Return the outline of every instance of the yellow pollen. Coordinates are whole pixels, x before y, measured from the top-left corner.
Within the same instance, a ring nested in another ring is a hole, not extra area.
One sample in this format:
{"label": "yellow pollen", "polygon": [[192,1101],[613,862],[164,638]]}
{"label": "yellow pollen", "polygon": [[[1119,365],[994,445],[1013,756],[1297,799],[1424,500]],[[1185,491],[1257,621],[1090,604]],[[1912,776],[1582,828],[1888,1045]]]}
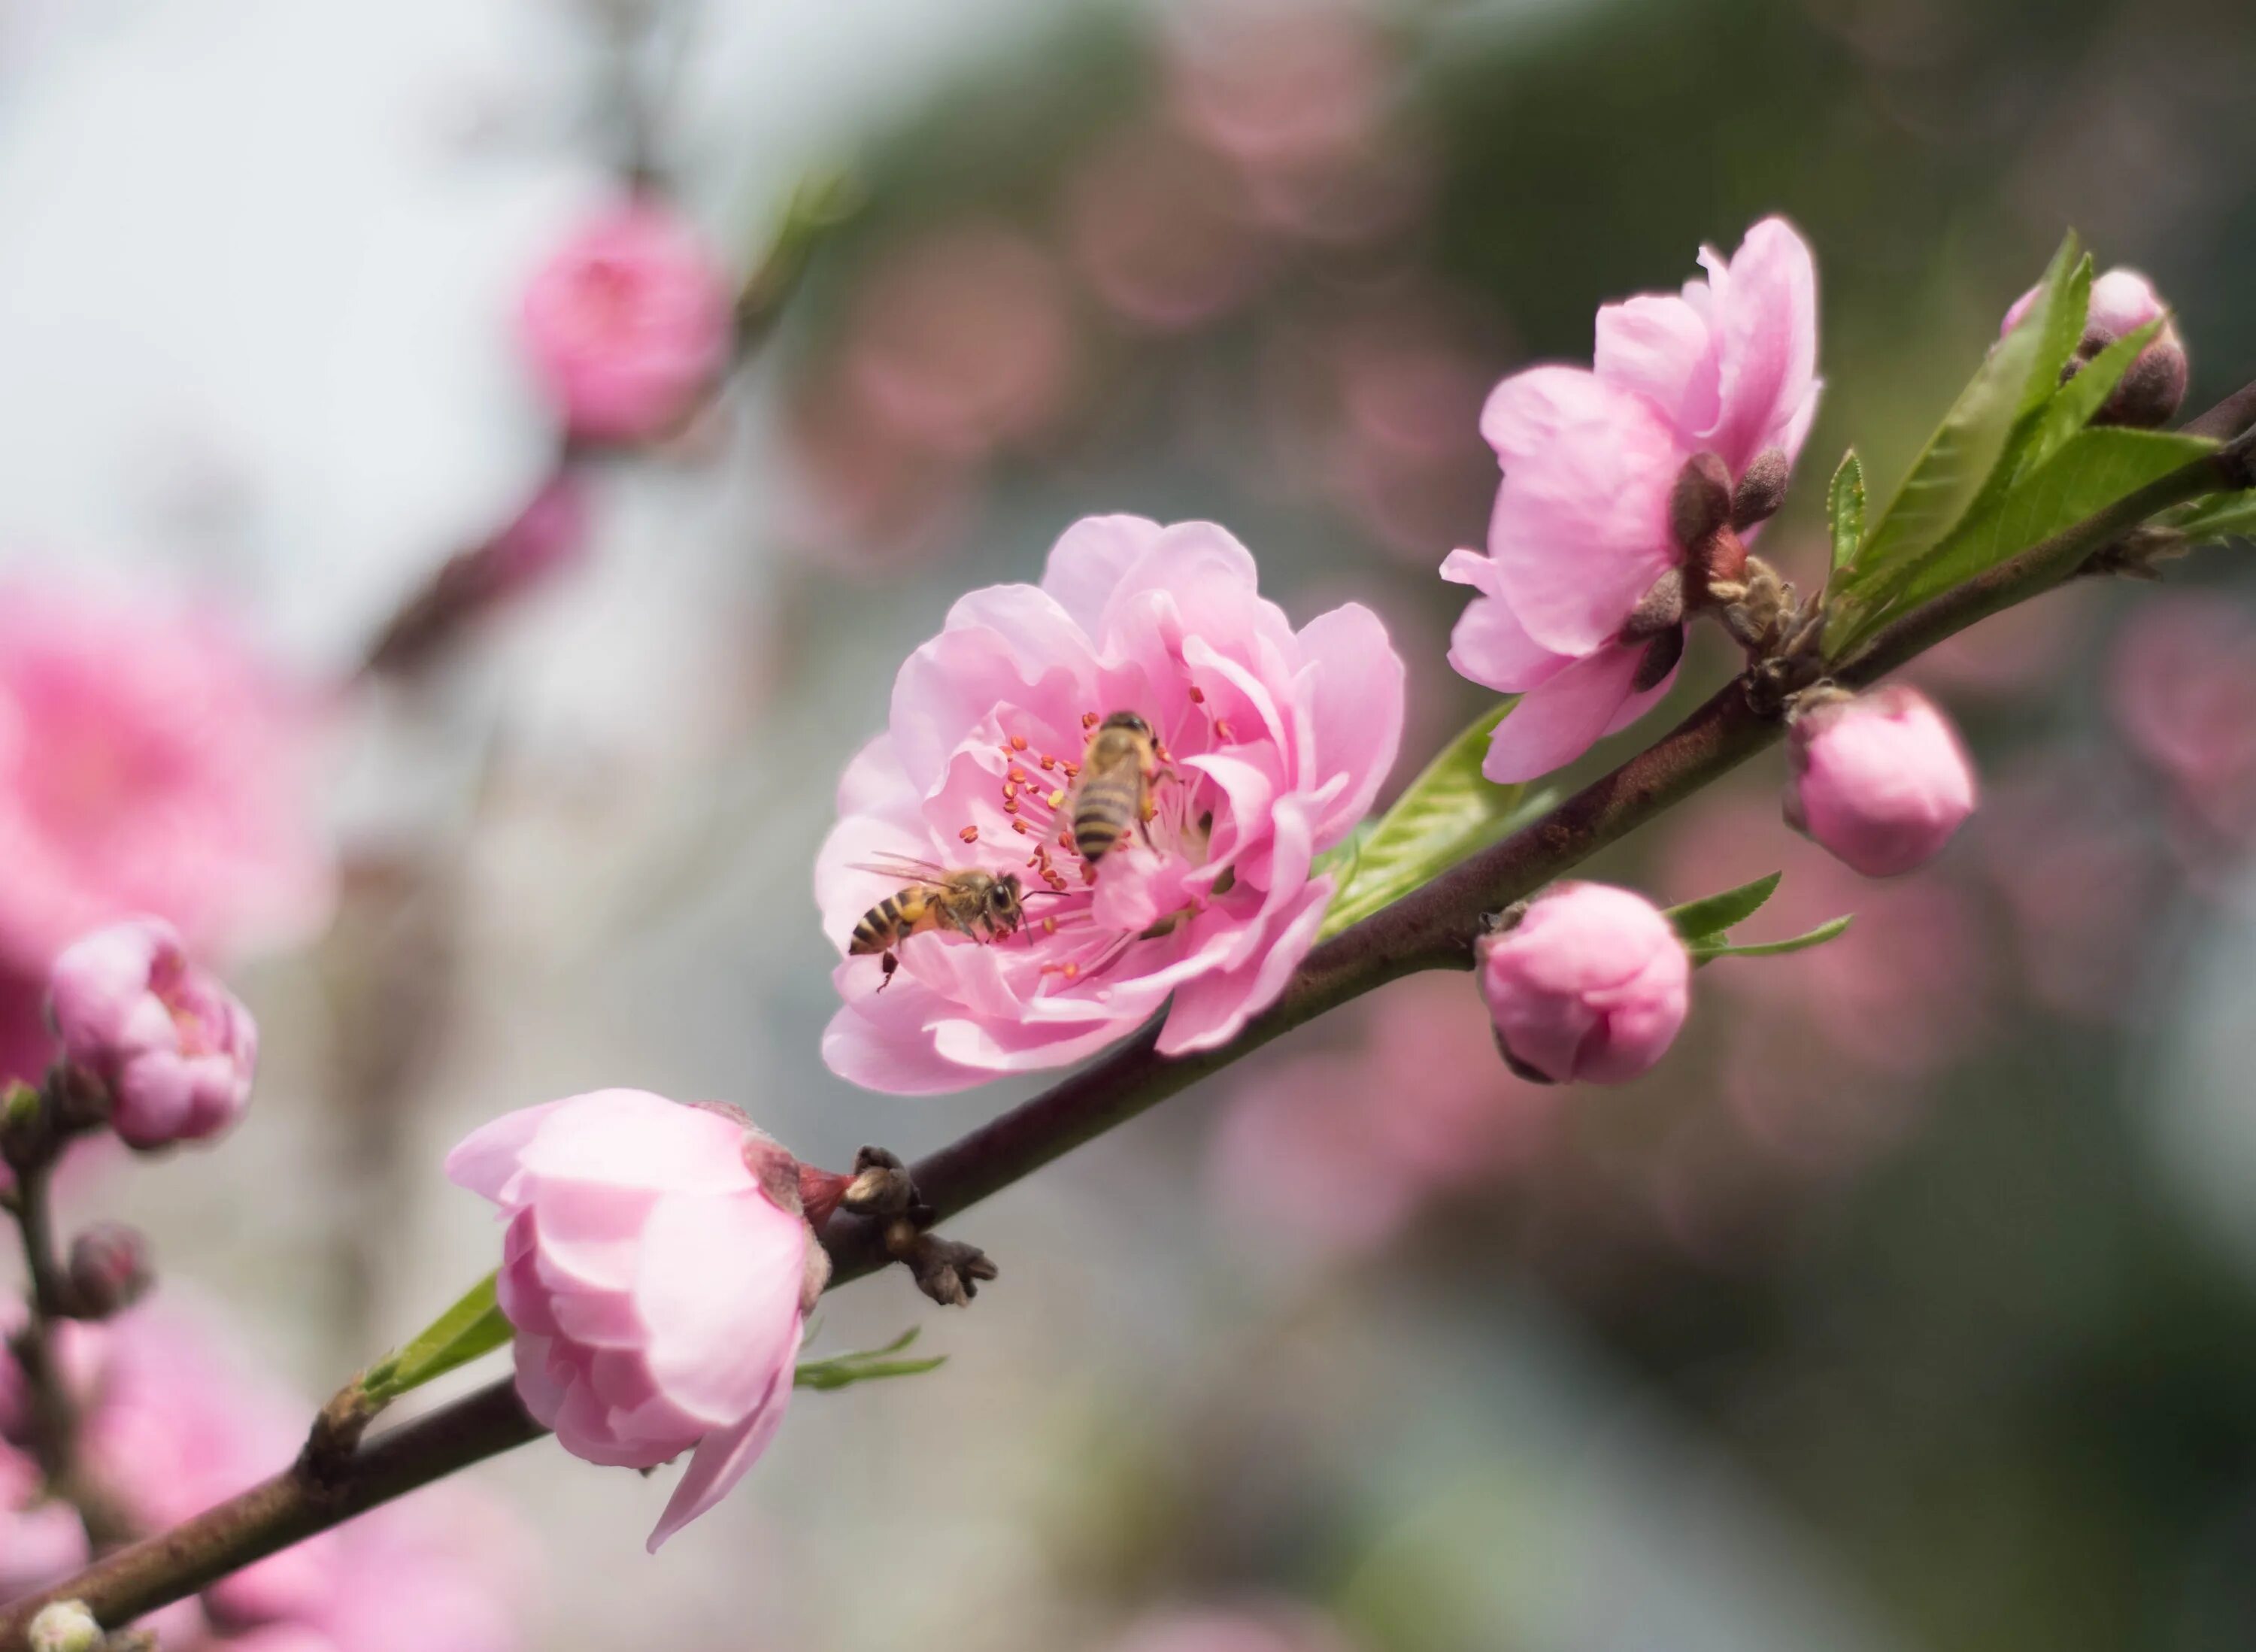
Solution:
{"label": "yellow pollen", "polygon": [[1050,808],[1054,809],[1062,806],[1067,794],[1063,789],[1054,789],[1048,793],[1044,800]]}
{"label": "yellow pollen", "polygon": [[1058,926],[1054,917],[1045,917],[1042,921],[1042,926],[1046,933],[1052,934],[1056,933]]}
{"label": "yellow pollen", "polygon": [[1061,967],[1061,973],[1068,980],[1077,978],[1079,968],[1076,963],[1068,962]]}

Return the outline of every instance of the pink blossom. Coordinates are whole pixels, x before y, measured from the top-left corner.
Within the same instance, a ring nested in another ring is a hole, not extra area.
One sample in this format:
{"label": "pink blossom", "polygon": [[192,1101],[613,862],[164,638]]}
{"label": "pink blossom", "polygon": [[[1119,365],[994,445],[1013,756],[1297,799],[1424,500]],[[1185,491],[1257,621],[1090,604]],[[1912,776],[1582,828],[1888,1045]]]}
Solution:
{"label": "pink blossom", "polygon": [[44,1496],[40,1472],[28,1455],[0,1444],[0,1601],[9,1600],[46,1585],[80,1569],[90,1557],[88,1539],[78,1512],[68,1503]]}
{"label": "pink blossom", "polygon": [[248,1011],[213,976],[189,963],[177,931],[159,919],[138,919],[118,923],[81,938],[59,955],[49,974],[49,1007],[66,1058],[95,1075],[110,1092],[110,1125],[129,1145],[145,1149],[214,1136],[233,1125],[248,1105],[257,1059],[257,1029]]}
{"label": "pink blossom", "polygon": [[[2161,329],[2140,354],[2093,421],[2151,427],[2167,422],[2182,401],[2187,387],[2189,364],[2174,321],[2166,321]],[[2084,333],[2075,352],[2077,361],[2088,361],[2104,348],[2170,313],[2147,278],[2135,271],[2119,266],[2097,278],[2090,286]],[[2011,332],[2034,303],[2040,289],[2033,286],[2010,307],[2001,324],[2000,335]]]}
{"label": "pink blossom", "polygon": [[1049,427],[1066,408],[1073,388],[1076,354],[1068,286],[1053,255],[1023,233],[993,222],[966,222],[929,234],[898,250],[858,293],[839,371],[860,407],[905,441],[964,462],[983,458],[998,448],[1030,441]]}
{"label": "pink blossom", "polygon": [[2184,846],[2196,855],[2244,846],[2256,832],[2256,623],[2243,608],[2214,597],[2189,595],[2165,597],[2143,605],[2125,626],[2110,659],[2106,679],[2112,719],[2133,751],[2169,787]]}
{"label": "pink blossom", "polygon": [[1977,786],[1971,762],[1949,721],[1925,695],[1904,685],[1889,685],[1861,695],[1825,700],[1794,716],[1787,750],[1792,774],[1783,797],[1786,820],[1856,871],[1872,878],[1898,876],[1924,864],[1942,850],[1976,807]]}
{"label": "pink blossom", "polygon": [[[875,957],[847,957],[834,976],[843,1001],[823,1041],[831,1070],[875,1090],[929,1093],[1080,1060],[1170,1007],[1158,1045],[1167,1055],[1216,1047],[1276,999],[1312,942],[1333,886],[1311,863],[1363,817],[1395,757],[1403,715],[1404,673],[1376,616],[1350,604],[1294,629],[1258,591],[1252,556],[1222,527],[1113,517],[1084,519],[1058,541],[1040,586],[999,586],[967,595],[897,675],[890,727],[852,759],[839,787],[840,818],[818,858],[814,887],[826,928],[842,950],[859,917],[902,886],[902,877],[867,866],[905,860],[1019,877],[1029,890],[1026,923],[1014,935],[990,942],[938,931],[908,937],[889,986]],[[1150,724],[1161,753],[1147,823],[1093,868],[1072,850],[1068,798],[1090,730],[1112,712],[1136,712]]]}
{"label": "pink blossom", "polygon": [[32,977],[0,967],[0,1089],[12,1079],[37,1085],[53,1057],[53,1041],[43,1015],[45,985]]}
{"label": "pink blossom", "polygon": [[649,198],[612,208],[583,225],[533,277],[525,296],[522,321],[525,344],[565,424],[574,434],[597,441],[637,441],[661,435],[682,421],[725,365],[730,344],[733,302],[730,279],[699,233],[668,208]]}
{"label": "pink blossom", "polygon": [[1481,985],[1505,1060],[1529,1079],[1621,1084],[1651,1068],[1666,1054],[1688,1015],[1690,964],[1687,952],[1663,914],[1632,892],[1592,883],[1556,886],[1533,900],[1515,927],[1483,941],[1478,968]]}
{"label": "pink blossom", "polygon": [[1243,181],[1223,162],[1172,131],[1138,127],[1117,133],[1098,145],[1068,179],[1062,207],[1066,244],[1077,272],[1108,308],[1133,328],[1154,332],[1182,332],[1210,322],[1247,301],[1274,272],[1277,262],[1273,244],[1256,222]]}
{"label": "pink blossom", "polygon": [[1557,1091],[1516,1078],[1495,1060],[1492,1026],[1477,997],[1454,978],[1429,973],[1392,984],[1364,1002],[1356,1046],[1299,1051],[1262,1063],[1230,1091],[1213,1143],[1212,1181],[1217,1201],[1260,1232],[1329,1251],[1364,1251],[1392,1239],[1428,1199],[1487,1184],[1527,1162],[1540,1146],[1557,1105]]}
{"label": "pink blossom", "polygon": [[496,1202],[508,1219],[497,1297],[514,1330],[518,1387],[528,1408],[576,1457],[607,1465],[652,1468],[689,1451],[691,1460],[649,1541],[651,1550],[716,1503],[751,1467],[779,1428],[790,1398],[805,1313],[821,1289],[828,1261],[800,1215],[796,1163],[770,1140],[719,1106],[682,1106],[645,1091],[610,1089],[518,1111],[475,1131],[448,1158],[448,1178]]}
{"label": "pink blossom", "polygon": [[1175,1609],[1150,1615],[1135,1623],[1114,1645],[1110,1652],[1349,1652],[1349,1644],[1334,1624],[1297,1602],[1264,1599],[1228,1606]]}
{"label": "pink blossom", "polygon": [[1481,427],[1505,469],[1489,530],[1490,554],[1459,549],[1442,564],[1442,576],[1479,592],[1460,621],[1449,659],[1462,675],[1525,699],[1498,727],[1484,772],[1499,782],[1533,778],[1569,760],[1646,711],[1674,677],[1671,651],[1647,660],[1646,641],[1624,639],[1625,627],[1652,586],[1683,558],[1670,526],[1670,497],[1686,462],[1703,451],[1720,456],[1735,485],[1756,455],[1773,448],[1793,460],[1816,410],[1815,276],[1808,250],[1789,226],[1775,217],[1754,225],[1731,261],[1704,250],[1708,280],[1688,282],[1681,294],[1641,294],[1599,311],[1594,368],[1540,365],[1509,377],[1490,395]]}
{"label": "pink blossom", "polygon": [[172,921],[196,952],[296,936],[326,912],[332,869],[311,808],[312,707],[284,688],[219,618],[56,578],[0,576],[0,967],[39,976],[61,947],[91,928],[141,912]]}

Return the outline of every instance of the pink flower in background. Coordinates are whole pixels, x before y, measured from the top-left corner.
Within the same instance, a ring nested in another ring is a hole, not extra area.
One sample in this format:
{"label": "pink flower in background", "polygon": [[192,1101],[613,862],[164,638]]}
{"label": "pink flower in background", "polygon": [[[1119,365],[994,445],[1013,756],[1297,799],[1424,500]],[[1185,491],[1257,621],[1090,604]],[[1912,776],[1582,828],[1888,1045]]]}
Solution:
{"label": "pink flower in background", "polygon": [[1110,1652],[1350,1652],[1350,1645],[1332,1622],[1298,1603],[1282,1600],[1259,1600],[1236,1606],[1174,1610],[1150,1615],[1133,1624],[1110,1648]]}
{"label": "pink flower in background", "polygon": [[[2136,358],[2093,422],[2151,427],[2167,423],[2183,399],[2189,377],[2188,357],[2173,320],[2168,321]],[[2147,277],[2120,266],[2096,278],[2090,287],[2085,331],[2075,354],[2079,360],[2089,360],[2107,346],[2169,313]],[[2040,288],[2032,287],[2010,307],[2001,324],[2000,335],[2011,332],[2035,301]]]}
{"label": "pink flower in background", "polygon": [[572,434],[598,441],[638,441],[662,435],[681,422],[725,367],[731,340],[733,297],[730,282],[701,234],[667,207],[646,198],[614,208],[584,224],[532,278],[523,301],[523,337],[531,359]]}
{"label": "pink flower in background", "polygon": [[216,978],[188,962],[177,931],[159,920],[140,919],[110,926],[76,941],[59,955],[49,974],[48,1005],[65,1056],[99,1077],[111,1095],[111,1127],[131,1146],[145,1149],[214,1136],[234,1124],[248,1104],[257,1061],[257,1034],[250,1014]]}
{"label": "pink flower in background", "polygon": [[1133,126],[1101,142],[1068,178],[1062,204],[1064,240],[1076,272],[1109,309],[1132,327],[1157,333],[1181,332],[1212,322],[1250,300],[1275,272],[1278,262],[1271,238],[1254,222],[1244,184],[1225,164],[1170,131]]}
{"label": "pink flower in background", "polygon": [[1599,311],[1594,368],[1540,365],[1506,378],[1490,397],[1481,427],[1505,469],[1489,533],[1490,554],[1456,550],[1442,565],[1442,576],[1479,592],[1458,624],[1449,661],[1463,675],[1497,690],[1526,696],[1498,728],[1484,772],[1498,782],[1533,778],[1563,764],[1648,710],[1673,678],[1673,653],[1650,656],[1645,639],[1624,639],[1623,632],[1652,586],[1683,558],[1671,527],[1670,498],[1686,462],[1703,451],[1719,455],[1735,485],[1758,455],[1775,448],[1791,462],[1807,434],[1817,402],[1815,278],[1809,251],[1788,225],[1775,217],[1756,224],[1728,263],[1710,249],[1701,255],[1710,279],[1688,283],[1681,295],[1642,294]]}
{"label": "pink flower in background", "polygon": [[1643,897],[1625,890],[1594,883],[1557,885],[1532,901],[1517,925],[1479,943],[1478,978],[1505,1058],[1521,1076],[1541,1082],[1622,1084],[1654,1066],[1673,1043],[1688,1013],[1689,957],[1666,916]]}
{"label": "pink flower in background", "polygon": [[[513,1652],[524,1641],[518,1627],[534,1568],[529,1544],[507,1512],[460,1481],[428,1487],[410,1504],[386,1507],[356,1519],[341,1530],[328,1592],[298,1619],[253,1634],[302,1637],[256,1643],[271,1652]],[[250,1637],[229,1639],[224,1652],[255,1652]]]}
{"label": "pink flower in background", "polygon": [[[43,1497],[41,1473],[31,1458],[10,1446],[0,1444],[0,1601],[10,1600],[66,1577],[83,1566],[90,1556],[88,1541],[79,1513],[68,1503]],[[7,1356],[0,1353],[0,1364],[7,1363]]]}
{"label": "pink flower in background", "polygon": [[286,689],[215,615],[167,607],[140,597],[19,572],[0,579],[0,969],[39,978],[59,950],[88,929],[141,912],[175,924],[192,951],[204,953],[301,935],[327,911],[332,867],[312,808],[313,706]]}
{"label": "pink flower in background", "polygon": [[1787,822],[1867,878],[1893,877],[1914,870],[1940,852],[1976,807],[1978,787],[1972,765],[1952,724],[1926,696],[1904,685],[1887,685],[1858,696],[1826,699],[1794,716],[1787,745],[1791,774],[1782,803]]}
{"label": "pink flower in background", "polygon": [[[54,1056],[53,1039],[44,1018],[45,984],[33,977],[0,969],[0,1087],[11,1079],[37,1084]],[[4,1170],[0,1170],[0,1184],[5,1184]]]}
{"label": "pink flower in background", "polygon": [[1330,1251],[1365,1251],[1392,1238],[1428,1199],[1487,1184],[1526,1164],[1541,1144],[1558,1105],[1558,1091],[1513,1077],[1495,1060],[1492,1025],[1478,998],[1453,976],[1429,973],[1392,984],[1372,995],[1358,1015],[1362,1037],[1354,1048],[1294,1052],[1260,1063],[1230,1091],[1215,1139],[1210,1169],[1216,1200],[1250,1228]]}
{"label": "pink flower in background", "polygon": [[454,1149],[446,1164],[449,1179],[495,1202],[508,1218],[497,1300],[515,1330],[516,1383],[527,1408],[575,1455],[602,1465],[651,1469],[689,1451],[690,1462],[649,1541],[651,1550],[717,1502],[751,1467],[779,1428],[790,1399],[805,1317],[827,1275],[827,1259],[801,1217],[796,1162],[737,1115],[716,1107],[680,1105],[649,1092],[611,1089],[521,1110],[480,1128]]}
{"label": "pink flower in background", "polygon": [[[875,860],[909,860],[1019,877],[1029,890],[1026,923],[1014,936],[989,942],[937,931],[907,938],[889,986],[873,957],[847,957],[834,976],[844,1001],[823,1039],[831,1070],[867,1087],[906,1094],[939,1091],[1080,1060],[1171,1006],[1158,1047],[1170,1055],[1222,1044],[1276,998],[1311,943],[1333,887],[1312,861],[1362,819],[1394,759],[1403,717],[1404,671],[1375,615],[1350,604],[1294,629],[1259,593],[1252,556],[1222,527],[1112,517],[1082,520],[1057,543],[1040,586],[995,586],[957,601],[941,633],[912,655],[896,678],[890,728],[853,758],[839,787],[840,818],[818,857],[814,887],[827,931],[842,950],[860,917],[901,886],[902,878],[864,869]],[[1150,792],[1153,817],[1093,868],[1073,851],[1068,797],[1090,731],[1116,711],[1142,716],[1165,753]]]}
{"label": "pink flower in background", "polygon": [[2161,597],[2142,605],[2124,626],[2109,662],[2106,681],[2112,718],[2133,752],[2170,787],[2184,847],[2196,857],[2244,847],[2256,833],[2256,619],[2230,601],[2188,593]]}
{"label": "pink flower in background", "polygon": [[1068,405],[1077,364],[1069,287],[1054,257],[1029,237],[998,222],[967,222],[935,231],[897,249],[859,290],[838,371],[859,406],[902,440],[963,462],[983,459],[999,448],[1032,440],[1053,425]]}

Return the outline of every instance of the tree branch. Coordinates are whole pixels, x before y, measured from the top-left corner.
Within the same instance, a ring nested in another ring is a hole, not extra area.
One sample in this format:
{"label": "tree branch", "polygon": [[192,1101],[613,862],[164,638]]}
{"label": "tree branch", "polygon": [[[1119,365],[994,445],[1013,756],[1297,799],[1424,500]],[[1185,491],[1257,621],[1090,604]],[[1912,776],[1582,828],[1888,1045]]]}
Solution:
{"label": "tree branch", "polygon": [[[1744,676],[1726,685],[1654,745],[1573,795],[1541,820],[1477,855],[1310,952],[1281,999],[1225,1048],[1181,1058],[1159,1055],[1156,1027],[911,1167],[919,1193],[944,1220],[1318,1015],[1391,980],[1430,968],[1467,968],[1484,916],[1537,890],[1780,738],[1783,717],[1757,709]],[[370,1439],[345,1461],[322,1469],[314,1457],[170,1532],[116,1551],[64,1584],[0,1609],[0,1652],[24,1652],[29,1619],[49,1600],[79,1599],[106,1625],[122,1624],[374,1506],[541,1435],[505,1379]],[[1850,687],[1864,687],[1982,618],[2059,583],[2093,554],[2157,511],[2217,490],[2254,485],[2256,385],[2188,427],[2238,438],[2101,513],[1897,619],[1831,675]],[[878,1222],[839,1214],[824,1231],[835,1286],[877,1270],[887,1260]]]}

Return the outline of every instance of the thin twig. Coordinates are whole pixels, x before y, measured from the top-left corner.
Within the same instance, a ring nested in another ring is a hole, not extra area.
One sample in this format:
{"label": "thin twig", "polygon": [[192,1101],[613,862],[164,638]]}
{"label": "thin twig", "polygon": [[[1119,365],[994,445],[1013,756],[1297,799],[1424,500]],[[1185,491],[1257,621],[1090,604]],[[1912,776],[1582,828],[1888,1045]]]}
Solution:
{"label": "thin twig", "polygon": [[[1473,942],[1485,915],[1538,889],[1780,739],[1783,719],[1754,708],[1744,677],[1726,685],[1660,740],[1521,831],[1463,862],[1312,951],[1280,1000],[1224,1048],[1185,1057],[1161,1057],[1150,1027],[1096,1062],[911,1167],[916,1188],[940,1220],[958,1213],[1327,1010],[1402,976],[1433,968],[1470,968]],[[82,1599],[105,1624],[123,1623],[368,1508],[541,1435],[505,1379],[370,1439],[319,1479],[302,1463],[172,1531],[113,1553],[66,1583],[0,1609],[0,1652],[24,1652],[25,1628],[39,1606],[54,1599]],[[2218,489],[2248,487],[2255,432],[2143,489],[2138,495],[1895,620],[1832,675],[1862,688],[1982,618],[2060,582],[2092,553],[2154,512]],[[840,1214],[825,1229],[834,1287],[876,1270],[888,1260],[881,1221]],[[2256,410],[2256,386],[2235,398]]]}

